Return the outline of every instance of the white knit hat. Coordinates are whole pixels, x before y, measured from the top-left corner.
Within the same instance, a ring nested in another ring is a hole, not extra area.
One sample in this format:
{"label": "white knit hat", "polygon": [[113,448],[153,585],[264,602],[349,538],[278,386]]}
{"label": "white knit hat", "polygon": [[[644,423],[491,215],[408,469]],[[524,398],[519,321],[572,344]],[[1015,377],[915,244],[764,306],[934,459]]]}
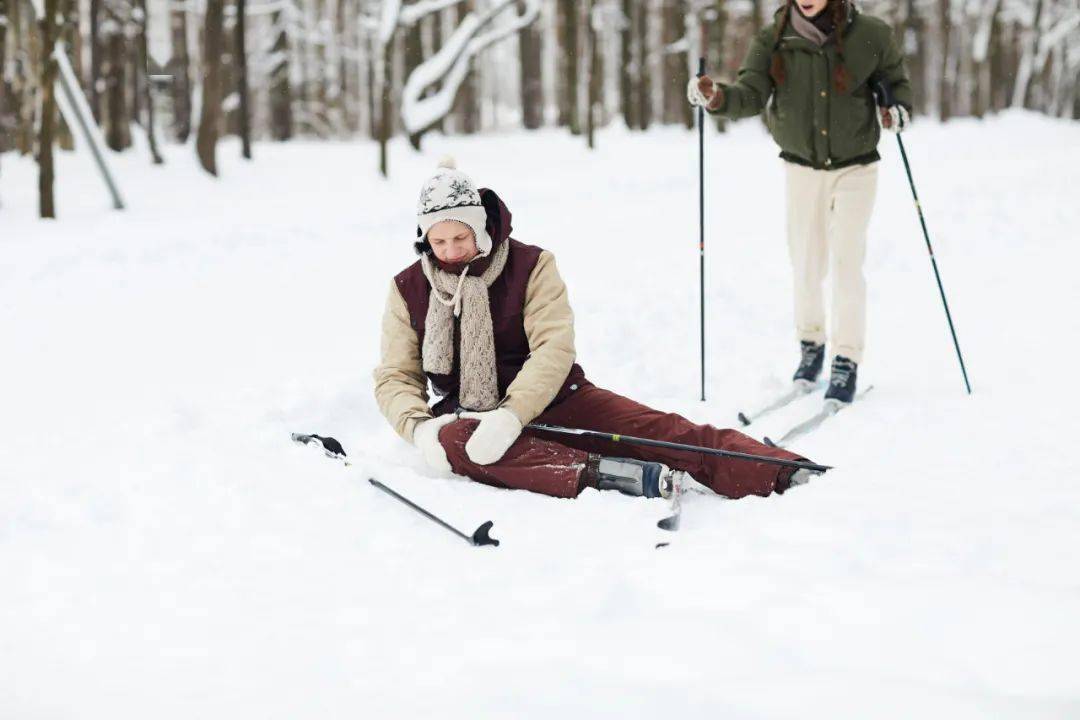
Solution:
{"label": "white knit hat", "polygon": [[444,220],[454,220],[465,224],[473,230],[480,255],[485,256],[491,252],[492,241],[486,230],[487,214],[482,205],[477,187],[469,177],[457,169],[453,158],[449,156],[440,161],[437,172],[423,185],[418,202],[417,219],[422,239],[426,239],[428,232],[433,225]]}

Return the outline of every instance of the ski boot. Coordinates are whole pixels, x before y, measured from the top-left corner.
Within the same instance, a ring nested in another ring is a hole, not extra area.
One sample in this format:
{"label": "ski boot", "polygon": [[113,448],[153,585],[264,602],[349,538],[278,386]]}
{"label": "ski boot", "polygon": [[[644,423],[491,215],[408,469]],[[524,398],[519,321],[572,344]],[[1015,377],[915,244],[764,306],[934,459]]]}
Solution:
{"label": "ski boot", "polygon": [[832,362],[830,383],[825,395],[825,399],[847,404],[852,402],[856,393],[857,370],[857,363],[845,357],[837,355]]}
{"label": "ski boot", "polygon": [[823,367],[825,345],[803,340],[805,341],[800,341],[801,358],[800,363],[793,377],[793,381],[805,381],[810,384],[816,382]]}
{"label": "ski boot", "polygon": [[627,495],[651,498],[659,497],[670,498],[675,488],[675,472],[662,463],[628,458],[613,458],[590,454],[587,469],[589,485],[600,490],[616,490]]}

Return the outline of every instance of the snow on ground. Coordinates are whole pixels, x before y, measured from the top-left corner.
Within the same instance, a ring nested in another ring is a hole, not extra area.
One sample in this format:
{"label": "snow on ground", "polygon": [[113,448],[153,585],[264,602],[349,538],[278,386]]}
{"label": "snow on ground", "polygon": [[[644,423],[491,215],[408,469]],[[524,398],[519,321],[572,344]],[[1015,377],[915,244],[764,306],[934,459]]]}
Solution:
{"label": "snow on ground", "polygon": [[[917,124],[905,137],[976,394],[966,397],[895,143],[887,137],[869,255],[870,347],[861,374],[875,391],[797,448],[837,470],[780,498],[691,497],[671,546],[655,551],[662,504],[592,491],[571,502],[431,477],[416,452],[392,434],[370,393],[383,302],[391,275],[410,262],[416,190],[446,152],[482,184],[497,188],[514,212],[515,237],[555,251],[576,311],[580,361],[594,382],[719,426],[782,384],[796,360],[783,229],[783,174],[774,147],[755,120],[708,139],[708,403],[698,402],[696,136],[678,129],[602,132],[595,153],[561,132],[427,139],[423,155],[394,144],[389,182],[377,178],[375,146],[368,142],[261,144],[247,166],[232,143],[221,147],[222,180],[202,175],[189,148],[169,147],[166,167],[152,167],[141,150],[114,159],[131,210],[114,213],[86,157],[61,154],[58,223],[35,220],[35,168],[5,154],[0,185],[0,577],[0,717],[24,720],[71,718],[617,717],[742,718],[835,717],[1065,718],[1080,715],[1080,684],[1072,661],[1080,641],[1080,486],[1071,450],[1076,437],[1077,263],[1079,124],[1012,113],[992,120]],[[473,549],[367,486],[374,475],[468,529],[491,518],[502,547]],[[335,435],[356,461],[348,470],[288,440],[293,430]],[[812,398],[752,431],[773,434],[815,407]]]}

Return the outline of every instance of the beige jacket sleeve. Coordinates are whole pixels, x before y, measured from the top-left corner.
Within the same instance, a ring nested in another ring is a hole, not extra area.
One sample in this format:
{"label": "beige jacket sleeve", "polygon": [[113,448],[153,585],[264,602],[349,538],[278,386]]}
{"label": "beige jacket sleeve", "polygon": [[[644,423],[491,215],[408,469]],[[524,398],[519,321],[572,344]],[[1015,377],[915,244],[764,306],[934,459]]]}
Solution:
{"label": "beige jacket sleeve", "polygon": [[520,372],[508,387],[506,396],[501,404],[511,410],[524,425],[536,418],[552,401],[565,381],[576,358],[573,313],[569,303],[567,289],[557,269],[554,257],[549,251],[543,251],[529,278],[524,303],[524,328],[530,348],[530,355]]}
{"label": "beige jacket sleeve", "polygon": [[418,337],[410,322],[407,306],[395,283],[392,280],[382,323],[381,340],[381,361],[373,372],[376,401],[382,413],[401,437],[412,443],[415,426],[421,421],[433,417],[428,404],[427,379],[422,370],[421,353]]}

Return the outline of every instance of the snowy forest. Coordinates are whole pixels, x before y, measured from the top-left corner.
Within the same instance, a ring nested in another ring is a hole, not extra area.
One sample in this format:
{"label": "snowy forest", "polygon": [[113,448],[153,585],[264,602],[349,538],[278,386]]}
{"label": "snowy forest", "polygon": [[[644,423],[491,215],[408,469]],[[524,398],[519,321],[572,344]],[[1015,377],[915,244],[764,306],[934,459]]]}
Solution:
{"label": "snowy forest", "polygon": [[[913,80],[913,122],[823,86],[820,59],[788,117],[813,107],[798,123],[833,170],[801,166],[772,121],[715,118],[687,102],[701,55],[714,79],[734,80],[756,29],[769,26],[781,0],[0,0],[0,720],[233,720],[657,718],[747,720],[1080,719],[1080,486],[1073,451],[1080,392],[1072,381],[1080,351],[1080,171],[1080,0],[855,0],[861,11],[889,22]],[[440,391],[424,357],[487,371],[507,393],[466,441],[450,395]],[[483,425],[501,417],[504,455],[484,468],[467,460]],[[881,72],[890,28],[862,17],[863,70]],[[507,366],[515,384],[553,412],[514,419]],[[463,339],[480,319],[494,359]],[[477,254],[439,258],[439,239]],[[572,441],[587,432],[605,435],[602,445]]]}
{"label": "snowy forest", "polygon": [[[419,149],[426,131],[469,134],[512,128],[564,127],[593,145],[595,128],[619,122],[632,129],[694,122],[683,88],[701,55],[713,75],[734,78],[752,34],[775,12],[776,2],[675,0],[382,0],[0,0],[0,152],[38,153],[46,173],[53,141],[68,149],[74,141],[52,90],[60,70],[43,57],[65,56],[109,148],[120,152],[132,146],[131,132],[147,133],[154,162],[160,162],[159,141],[186,142],[193,137],[203,168],[216,175],[215,141],[226,134],[241,137],[246,158],[253,140],[368,137],[383,146],[378,171],[389,174],[385,145],[390,138],[404,135]],[[1080,2],[1076,0],[870,0],[863,9],[889,20],[895,27],[916,82],[916,112],[942,118],[981,115],[1020,106],[1063,118],[1080,118]]]}

